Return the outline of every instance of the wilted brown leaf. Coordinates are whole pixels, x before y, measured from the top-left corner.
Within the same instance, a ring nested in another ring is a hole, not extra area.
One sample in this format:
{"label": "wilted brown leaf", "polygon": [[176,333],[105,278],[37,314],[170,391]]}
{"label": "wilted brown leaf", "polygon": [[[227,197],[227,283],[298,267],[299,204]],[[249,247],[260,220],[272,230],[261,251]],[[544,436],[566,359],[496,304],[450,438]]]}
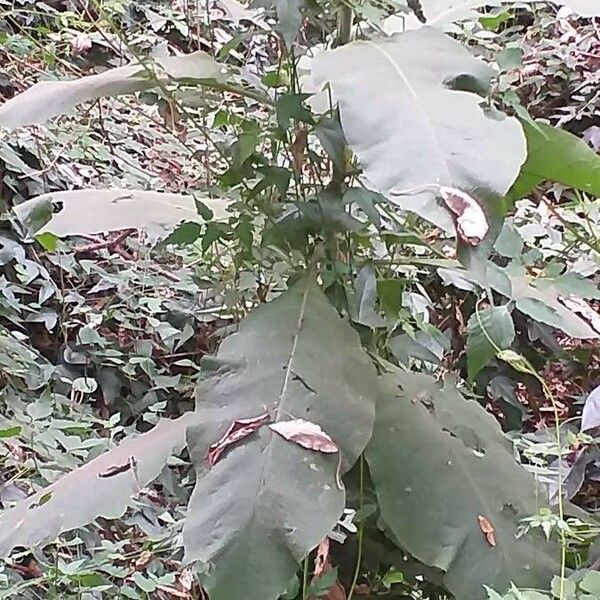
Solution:
{"label": "wilted brown leaf", "polygon": [[221,438],[210,446],[207,455],[207,461],[210,466],[216,464],[225,450],[233,444],[246,437],[263,425],[269,422],[271,418],[269,414],[265,413],[256,417],[244,419],[235,420],[229,428]]}
{"label": "wilted brown leaf", "polygon": [[472,197],[458,189],[450,187],[440,187],[440,194],[446,205],[456,216],[456,226],[458,234],[466,243],[475,246],[479,244],[488,232],[489,228],[484,212],[476,201]]}
{"label": "wilted brown leaf", "polygon": [[322,430],[320,426],[312,422],[301,419],[293,419],[295,420],[282,421],[268,425],[271,429],[286,439],[295,443],[305,448],[325,453],[334,453],[338,452],[338,447],[328,434]]}
{"label": "wilted brown leaf", "polygon": [[491,547],[495,547],[496,545],[495,530],[493,526],[487,518],[478,514],[477,520],[478,519],[479,528],[485,536],[488,543]]}

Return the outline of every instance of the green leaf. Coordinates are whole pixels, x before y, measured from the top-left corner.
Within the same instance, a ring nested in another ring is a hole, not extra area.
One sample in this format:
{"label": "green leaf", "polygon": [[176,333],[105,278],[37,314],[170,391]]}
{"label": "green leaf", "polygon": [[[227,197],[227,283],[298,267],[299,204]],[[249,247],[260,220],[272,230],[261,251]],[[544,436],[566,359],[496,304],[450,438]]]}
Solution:
{"label": "green leaf", "polygon": [[512,199],[518,199],[526,196],[540,183],[547,180],[557,182],[569,187],[581,190],[596,196],[600,196],[600,156],[591,149],[583,140],[568,132],[543,123],[537,122],[535,127],[523,120],[522,125],[527,138],[528,155],[519,177],[511,189],[509,194]]}
{"label": "green leaf", "polygon": [[13,508],[3,512],[0,516],[0,555],[5,556],[16,546],[32,547],[50,542],[61,533],[90,523],[99,516],[111,519],[121,516],[140,490],[159,475],[170,456],[182,450],[185,443],[185,430],[196,418],[195,413],[187,413],[176,420],[162,419],[152,430],[135,438],[128,439],[115,448],[101,455],[90,462],[70,472],[39,492],[20,502]]}
{"label": "green leaf", "polygon": [[513,46],[507,46],[498,53],[496,57],[496,62],[502,71],[509,71],[520,68],[522,64],[523,52],[521,48]]}
{"label": "green leaf", "polygon": [[288,129],[291,120],[308,123],[313,123],[312,113],[302,104],[311,94],[283,94],[278,98],[276,106],[276,113],[279,126],[283,129]]}
{"label": "green leaf", "polygon": [[340,448],[342,474],[354,463],[370,437],[374,418],[376,377],[369,359],[360,346],[356,332],[340,318],[311,278],[305,277],[278,298],[254,311],[241,323],[239,331],[222,342],[217,358],[203,363],[204,377],[197,390],[197,413],[201,426],[189,429],[188,440],[197,478],[184,529],[185,560],[213,566],[202,582],[213,600],[276,600],[285,590],[302,560],[332,529],[344,508],[345,492],[337,486],[338,456],[305,449],[283,438],[264,426],[230,448],[211,469],[205,460],[209,446],[221,438],[234,421],[268,413],[275,422],[303,418],[319,425]]}
{"label": "green leaf", "polygon": [[345,150],[346,142],[339,118],[324,117],[320,119],[315,128],[315,133],[324,149],[339,172],[343,172],[345,168]]}
{"label": "green leaf", "polygon": [[154,66],[151,61],[147,61],[147,72],[141,63],[110,69],[98,75],[92,75],[69,81],[42,81],[3,104],[0,108],[0,127],[10,128],[43,123],[51,118],[69,111],[78,104],[106,96],[115,96],[133,93],[153,88],[172,81],[223,81],[222,67],[207,53],[199,51],[183,56],[157,59]]}
{"label": "green leaf", "polygon": [[[196,201],[193,196],[158,192],[120,189],[90,189],[83,190],[48,193],[19,204],[13,209],[20,221],[26,224],[32,223],[32,215],[37,215],[42,208],[51,214],[50,220],[38,223],[37,235],[50,233],[60,237],[75,235],[87,235],[131,228],[145,230],[152,239],[165,235],[166,231],[184,220],[199,222],[203,221],[196,208]],[[230,202],[223,199],[202,198],[202,202],[214,213],[216,219],[225,219],[228,215],[226,209]],[[61,210],[53,214],[49,208],[53,204]]]}
{"label": "green leaf", "polygon": [[479,310],[472,314],[468,321],[467,328],[467,341],[466,345],[468,378],[471,383],[478,374],[496,354],[498,349],[503,350],[510,348],[515,338],[515,330],[511,315],[506,306],[490,307]]}
{"label": "green leaf", "polygon": [[494,244],[494,249],[501,255],[510,258],[516,258],[521,256],[524,245],[524,241],[517,229],[511,222],[505,221],[498,237]]}
{"label": "green leaf", "polygon": [[15,426],[7,428],[1,429],[0,430],[0,439],[3,439],[18,436],[21,432],[22,427],[20,426]]}
{"label": "green leaf", "polygon": [[298,34],[303,18],[303,12],[305,8],[305,4],[304,0],[258,0],[252,4],[257,7],[263,7],[269,9],[274,7],[277,15],[277,23],[275,28],[281,35],[287,47],[291,48]]}
{"label": "green leaf", "polygon": [[589,571],[584,577],[581,581],[579,585],[580,588],[585,591],[600,597],[600,573],[596,571]]}
{"label": "green leaf", "polygon": [[184,222],[177,227],[165,240],[165,244],[184,245],[195,242],[201,235],[203,227],[200,223],[194,222]]}
{"label": "green leaf", "polygon": [[53,252],[56,250],[59,238],[55,235],[49,232],[45,232],[34,237],[47,252]]}
{"label": "green leaf", "polygon": [[471,55],[467,49],[451,38],[434,29],[424,28],[392,37],[370,41],[356,41],[337,49],[321,53],[314,59],[313,78],[319,88],[329,83],[333,98],[338,103],[342,125],[348,145],[358,157],[370,187],[396,200],[400,207],[412,211],[448,230],[453,227],[452,214],[438,202],[439,186],[449,186],[503,208],[500,199],[512,185],[525,159],[525,141],[520,124],[516,119],[487,115],[481,105],[483,100],[473,92],[487,93],[494,72]]}
{"label": "green leaf", "polygon": [[[366,455],[380,505],[382,519],[397,543],[421,562],[445,571],[444,584],[458,600],[482,600],[486,598],[484,585],[504,593],[512,582],[525,587],[547,588],[553,574],[557,572],[559,551],[556,545],[533,533],[517,539],[515,535],[522,518],[535,514],[540,503],[544,504],[544,493],[532,476],[514,461],[512,445],[502,432],[497,422],[477,402],[465,400],[453,384],[447,380],[442,386],[430,376],[397,371],[381,380],[375,428]],[[491,545],[480,528],[480,515],[493,526],[496,546]]]}

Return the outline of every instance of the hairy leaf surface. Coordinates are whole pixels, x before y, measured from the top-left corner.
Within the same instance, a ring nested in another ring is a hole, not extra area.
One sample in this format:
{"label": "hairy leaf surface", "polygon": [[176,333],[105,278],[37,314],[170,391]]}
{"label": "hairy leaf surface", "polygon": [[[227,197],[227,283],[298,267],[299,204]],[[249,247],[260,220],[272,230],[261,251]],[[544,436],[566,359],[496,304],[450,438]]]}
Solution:
{"label": "hairy leaf surface", "polygon": [[[203,562],[208,572],[203,582],[213,600],[277,600],[298,567],[298,562],[327,535],[343,511],[345,494],[338,481],[338,468],[342,473],[354,463],[370,437],[374,418],[376,379],[374,370],[353,329],[341,320],[312,279],[306,277],[272,302],[251,313],[240,325],[240,331],[224,341],[214,362],[204,364],[206,375],[197,392],[197,413],[201,424],[188,430],[188,441],[197,471],[197,483],[191,499],[184,531],[186,560]],[[207,448],[227,430],[234,420],[270,413],[273,423],[302,418],[319,426],[339,448],[339,452],[328,454],[306,448],[285,439],[265,425],[227,450],[210,470],[205,459]]]}
{"label": "hairy leaf surface", "polygon": [[133,502],[136,494],[159,475],[171,455],[182,450],[185,444],[185,430],[196,418],[195,413],[188,413],[175,420],[162,419],[152,430],[135,438],[128,439],[115,448],[63,476],[58,480],[0,515],[0,555],[5,556],[16,546],[30,547],[50,542],[61,533],[90,523],[100,516],[110,519],[120,517]]}
{"label": "hairy leaf surface", "polygon": [[382,378],[373,437],[367,449],[367,459],[376,488],[383,520],[399,543],[420,561],[446,571],[445,584],[458,600],[482,600],[486,598],[484,584],[503,592],[513,582],[520,586],[545,588],[557,569],[558,548],[540,536],[531,534],[519,539],[514,538],[521,518],[535,514],[540,506],[547,505],[547,499],[531,475],[514,461],[511,442],[503,435],[498,424],[477,402],[465,400],[453,384],[447,381],[443,386],[427,375],[399,372]]}

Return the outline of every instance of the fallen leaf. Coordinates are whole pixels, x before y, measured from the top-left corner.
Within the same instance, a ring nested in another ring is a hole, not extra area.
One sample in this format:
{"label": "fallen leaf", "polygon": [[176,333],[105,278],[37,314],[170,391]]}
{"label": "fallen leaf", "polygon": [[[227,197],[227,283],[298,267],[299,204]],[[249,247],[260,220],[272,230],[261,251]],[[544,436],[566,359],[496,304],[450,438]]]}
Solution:
{"label": "fallen leaf", "polygon": [[287,440],[295,443],[305,448],[325,453],[334,453],[338,452],[338,447],[328,434],[323,431],[319,425],[302,419],[293,419],[295,420],[283,421],[275,423],[269,425],[269,428],[276,432]]}
{"label": "fallen leaf", "polygon": [[255,417],[244,419],[235,420],[223,436],[209,447],[207,455],[207,461],[210,466],[214,466],[218,461],[223,453],[228,447],[251,434],[264,424],[269,423],[270,419],[270,415],[266,413]]}
{"label": "fallen leaf", "polygon": [[477,520],[478,519],[479,528],[485,536],[488,543],[491,547],[496,547],[495,529],[487,518],[478,514]]}
{"label": "fallen leaf", "polygon": [[489,228],[484,212],[476,201],[469,195],[456,188],[441,186],[439,192],[446,205],[456,216],[456,226],[459,236],[467,243],[474,246],[478,245],[483,239],[488,232]]}

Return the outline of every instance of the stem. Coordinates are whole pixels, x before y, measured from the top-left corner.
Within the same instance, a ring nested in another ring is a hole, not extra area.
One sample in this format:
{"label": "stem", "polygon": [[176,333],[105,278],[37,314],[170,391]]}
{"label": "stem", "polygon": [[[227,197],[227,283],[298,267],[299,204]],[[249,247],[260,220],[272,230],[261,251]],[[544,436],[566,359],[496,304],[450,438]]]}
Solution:
{"label": "stem", "polygon": [[360,519],[358,534],[358,547],[356,563],[353,579],[347,598],[347,600],[351,600],[353,596],[360,573],[360,569],[362,561],[363,540],[364,530],[364,520],[362,514],[363,510],[364,490],[364,458],[362,454],[360,457],[359,470],[359,509]]}
{"label": "stem", "polygon": [[338,10],[337,19],[337,32],[335,45],[339,46],[347,44],[350,40],[351,36],[353,19],[353,10],[348,4],[341,3]]}

